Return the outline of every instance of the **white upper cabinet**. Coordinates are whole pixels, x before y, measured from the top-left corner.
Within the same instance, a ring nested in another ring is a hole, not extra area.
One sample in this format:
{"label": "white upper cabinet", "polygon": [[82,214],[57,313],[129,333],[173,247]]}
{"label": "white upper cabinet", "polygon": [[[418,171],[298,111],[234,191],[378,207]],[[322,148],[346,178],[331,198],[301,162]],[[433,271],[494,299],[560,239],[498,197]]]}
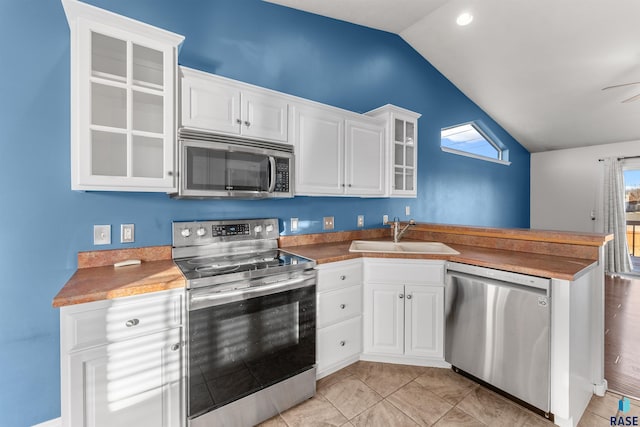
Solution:
{"label": "white upper cabinet", "polygon": [[183,37],[80,2],[63,0],[71,35],[71,143],[72,189],[81,190],[148,191],[174,191],[175,93],[177,47],[183,42]]}
{"label": "white upper cabinet", "polygon": [[296,173],[295,190],[296,195],[340,195],[344,193],[344,117],[329,108],[306,106],[294,106],[294,129]]}
{"label": "white upper cabinet", "polygon": [[385,126],[379,122],[363,117],[359,119],[354,115],[349,115],[336,108],[313,105],[294,105],[293,133],[296,149],[296,194],[316,196],[328,195],[369,196],[383,196],[385,191],[385,179],[384,168]]}
{"label": "white upper cabinet", "polygon": [[387,195],[394,197],[417,197],[417,124],[420,114],[391,105],[385,105],[366,114],[370,116],[385,119],[387,123],[387,156],[388,160],[387,175],[388,188]]}
{"label": "white upper cabinet", "polygon": [[181,91],[180,126],[211,132],[245,136],[258,139],[266,139],[281,142],[288,142],[288,102],[285,97],[274,92],[238,82],[218,76],[180,66],[181,76]]}
{"label": "white upper cabinet", "polygon": [[385,126],[378,123],[373,123],[362,120],[346,120],[346,180],[345,194],[352,195],[360,195],[381,196],[385,194]]}

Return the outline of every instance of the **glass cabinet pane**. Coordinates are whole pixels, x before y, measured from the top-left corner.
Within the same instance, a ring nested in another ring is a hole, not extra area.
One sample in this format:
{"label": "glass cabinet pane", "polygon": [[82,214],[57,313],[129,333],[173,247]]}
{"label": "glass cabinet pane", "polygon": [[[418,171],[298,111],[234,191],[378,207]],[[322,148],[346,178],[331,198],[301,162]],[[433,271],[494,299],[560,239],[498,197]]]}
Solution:
{"label": "glass cabinet pane", "polygon": [[414,170],[412,169],[406,169],[405,172],[405,190],[410,191],[414,190]]}
{"label": "glass cabinet pane", "polygon": [[404,121],[399,119],[395,119],[394,132],[395,133],[394,140],[397,142],[404,142]]}
{"label": "glass cabinet pane", "polygon": [[132,116],[133,126],[133,130],[159,133],[163,133],[163,97],[161,96],[135,91],[133,91]]}
{"label": "glass cabinet pane", "polygon": [[395,165],[401,166],[404,165],[405,161],[404,156],[404,145],[402,144],[395,143],[394,145],[395,149],[394,153],[395,153],[394,161]]}
{"label": "glass cabinet pane", "polygon": [[406,161],[405,165],[407,166],[414,167],[414,147],[412,146],[407,145],[406,148]]}
{"label": "glass cabinet pane", "polygon": [[135,44],[134,43],[132,48],[133,64],[133,80],[135,84],[146,85],[152,85],[156,87],[162,88],[164,76],[163,75],[163,52]]}
{"label": "glass cabinet pane", "polygon": [[134,135],[132,138],[132,175],[136,177],[159,178],[163,178],[164,160],[163,140],[159,138],[154,138]]}
{"label": "glass cabinet pane", "polygon": [[403,168],[395,168],[394,181],[394,188],[397,190],[404,190],[404,173]]}
{"label": "glass cabinet pane", "polygon": [[93,130],[91,133],[91,175],[119,176],[127,176],[127,138],[126,134],[106,132]]}
{"label": "glass cabinet pane", "polygon": [[127,127],[127,100],[126,89],[114,87],[97,83],[91,83],[91,124],[106,126],[124,129]]}
{"label": "glass cabinet pane", "polygon": [[414,123],[412,122],[406,122],[406,133],[405,140],[406,144],[410,145],[414,144],[415,136]]}
{"label": "glass cabinet pane", "polygon": [[127,69],[127,45],[125,41],[97,33],[91,32],[91,67],[93,75],[120,81],[126,81]]}

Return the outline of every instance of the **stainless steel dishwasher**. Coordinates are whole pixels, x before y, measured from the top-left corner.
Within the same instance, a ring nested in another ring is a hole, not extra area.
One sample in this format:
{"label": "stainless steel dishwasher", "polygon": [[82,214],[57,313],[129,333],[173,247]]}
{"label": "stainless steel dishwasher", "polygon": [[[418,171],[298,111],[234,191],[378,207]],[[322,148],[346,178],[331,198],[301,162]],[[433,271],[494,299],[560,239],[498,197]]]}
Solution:
{"label": "stainless steel dishwasher", "polygon": [[551,419],[550,408],[550,334],[551,306],[550,279],[531,276],[453,262],[448,262],[445,293],[446,332],[445,337],[445,360],[454,367],[501,390],[535,408]]}

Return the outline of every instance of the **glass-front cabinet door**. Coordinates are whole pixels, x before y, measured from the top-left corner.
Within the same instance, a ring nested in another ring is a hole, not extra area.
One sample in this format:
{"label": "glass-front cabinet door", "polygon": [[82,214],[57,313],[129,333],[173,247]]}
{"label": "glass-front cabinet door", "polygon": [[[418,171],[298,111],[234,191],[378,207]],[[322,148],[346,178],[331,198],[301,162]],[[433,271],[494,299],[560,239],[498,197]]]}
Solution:
{"label": "glass-front cabinet door", "polygon": [[[134,21],[120,23],[121,17],[96,8],[88,8],[76,6],[73,14],[65,7],[72,32],[72,188],[81,190],[170,191],[174,190],[175,98],[176,51],[183,37]],[[105,15],[99,22],[94,20],[99,15]]]}
{"label": "glass-front cabinet door", "polygon": [[393,164],[392,188],[391,190],[392,194],[405,195],[415,195],[416,183],[416,123],[407,119],[395,117],[394,122],[393,155],[392,166]]}

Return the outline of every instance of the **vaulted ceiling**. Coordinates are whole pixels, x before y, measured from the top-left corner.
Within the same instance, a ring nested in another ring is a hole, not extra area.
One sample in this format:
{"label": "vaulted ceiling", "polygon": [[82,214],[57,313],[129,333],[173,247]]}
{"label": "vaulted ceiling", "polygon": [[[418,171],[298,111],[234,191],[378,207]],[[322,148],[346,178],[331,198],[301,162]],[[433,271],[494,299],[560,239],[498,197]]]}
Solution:
{"label": "vaulted ceiling", "polygon": [[[630,0],[397,0],[266,0],[282,5],[398,34],[472,100],[490,115],[527,149],[532,152],[636,140],[640,142],[640,101],[621,102],[640,94],[640,83],[601,90],[606,87],[640,81],[640,1]],[[456,25],[456,18],[463,12],[471,13],[474,21],[465,26]]]}

